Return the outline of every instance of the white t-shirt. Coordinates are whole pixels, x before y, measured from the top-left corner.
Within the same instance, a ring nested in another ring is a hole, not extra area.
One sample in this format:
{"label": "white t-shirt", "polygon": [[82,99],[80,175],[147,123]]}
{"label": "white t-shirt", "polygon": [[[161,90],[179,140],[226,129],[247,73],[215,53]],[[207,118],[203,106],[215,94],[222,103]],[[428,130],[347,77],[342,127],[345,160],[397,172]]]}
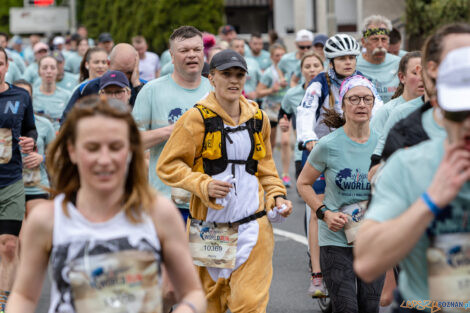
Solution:
{"label": "white t-shirt", "polygon": [[145,59],[140,59],[139,62],[139,72],[140,78],[149,81],[153,79],[155,79],[155,74],[160,68],[160,61],[158,55],[152,52],[145,52]]}

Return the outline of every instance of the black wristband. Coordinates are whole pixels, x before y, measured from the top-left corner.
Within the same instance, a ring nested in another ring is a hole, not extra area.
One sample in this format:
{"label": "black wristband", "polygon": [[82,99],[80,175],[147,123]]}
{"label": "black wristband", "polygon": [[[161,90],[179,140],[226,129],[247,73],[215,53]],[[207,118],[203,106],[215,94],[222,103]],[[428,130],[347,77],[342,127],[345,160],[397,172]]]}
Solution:
{"label": "black wristband", "polygon": [[287,199],[286,195],[278,195],[274,197],[275,202],[277,199],[278,198],[282,198],[286,200],[287,200]]}

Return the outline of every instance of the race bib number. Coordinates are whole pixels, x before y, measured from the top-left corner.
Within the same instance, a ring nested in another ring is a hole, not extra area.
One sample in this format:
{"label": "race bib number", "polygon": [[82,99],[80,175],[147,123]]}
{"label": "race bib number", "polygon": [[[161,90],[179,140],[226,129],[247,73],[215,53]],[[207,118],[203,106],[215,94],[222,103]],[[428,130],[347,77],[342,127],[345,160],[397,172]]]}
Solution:
{"label": "race bib number", "polygon": [[12,134],[11,129],[4,128],[0,128],[0,164],[5,164],[9,163],[12,157]]}
{"label": "race bib number", "polygon": [[344,213],[344,214],[348,215],[348,222],[344,225],[344,230],[348,243],[352,245],[355,240],[356,234],[363,221],[363,219],[366,209],[367,205],[367,201],[360,202],[344,206],[340,208],[340,212]]}
{"label": "race bib number", "polygon": [[238,236],[238,225],[229,227],[228,224],[215,224],[212,222],[202,222],[191,218],[189,230],[189,243],[191,254],[193,258],[193,263],[198,266],[204,267],[227,268],[233,269],[235,266]]}
{"label": "race bib number", "polygon": [[30,187],[39,186],[41,182],[41,178],[40,167],[38,166],[36,167],[31,169],[29,168],[23,167],[23,178],[24,186],[26,187]]}
{"label": "race bib number", "polygon": [[470,294],[470,233],[456,233],[452,234],[439,235],[432,240],[431,245],[427,250],[428,280],[431,301],[460,301],[467,302]]}
{"label": "race bib number", "polygon": [[278,119],[279,111],[281,107],[281,103],[275,103],[266,101],[262,104],[264,104],[263,108],[267,114],[270,121],[273,122],[278,122]]}
{"label": "race bib number", "polygon": [[101,312],[106,313],[129,313],[133,312],[146,313],[161,313],[161,298],[160,275],[157,261],[152,253],[145,251],[128,250],[115,253],[89,256],[85,256],[73,262],[69,274],[69,278],[75,306],[77,313]]}
{"label": "race bib number", "polygon": [[174,203],[178,206],[179,205],[188,204],[190,201],[191,196],[191,192],[188,191],[184,189],[173,187],[171,189],[171,198]]}

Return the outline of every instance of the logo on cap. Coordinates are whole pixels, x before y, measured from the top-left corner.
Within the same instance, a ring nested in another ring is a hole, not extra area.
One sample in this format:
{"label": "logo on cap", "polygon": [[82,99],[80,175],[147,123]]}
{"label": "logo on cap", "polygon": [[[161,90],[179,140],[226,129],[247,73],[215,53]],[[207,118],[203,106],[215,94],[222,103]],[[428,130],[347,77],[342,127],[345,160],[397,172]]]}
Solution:
{"label": "logo on cap", "polygon": [[116,74],[111,74],[110,77],[114,77],[112,78],[116,77]]}
{"label": "logo on cap", "polygon": [[237,61],[238,59],[234,56],[233,55],[231,59]]}

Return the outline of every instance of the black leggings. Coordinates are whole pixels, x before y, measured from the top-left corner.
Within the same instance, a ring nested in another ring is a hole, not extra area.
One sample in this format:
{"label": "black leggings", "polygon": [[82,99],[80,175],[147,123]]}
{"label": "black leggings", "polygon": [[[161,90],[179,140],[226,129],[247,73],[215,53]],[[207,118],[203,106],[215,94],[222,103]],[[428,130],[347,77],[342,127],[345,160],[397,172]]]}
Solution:
{"label": "black leggings", "polygon": [[385,276],[385,274],[371,283],[366,283],[356,276],[353,269],[353,248],[330,246],[322,246],[320,249],[320,263],[324,280],[331,300],[332,308],[332,313],[378,313],[381,294]]}

